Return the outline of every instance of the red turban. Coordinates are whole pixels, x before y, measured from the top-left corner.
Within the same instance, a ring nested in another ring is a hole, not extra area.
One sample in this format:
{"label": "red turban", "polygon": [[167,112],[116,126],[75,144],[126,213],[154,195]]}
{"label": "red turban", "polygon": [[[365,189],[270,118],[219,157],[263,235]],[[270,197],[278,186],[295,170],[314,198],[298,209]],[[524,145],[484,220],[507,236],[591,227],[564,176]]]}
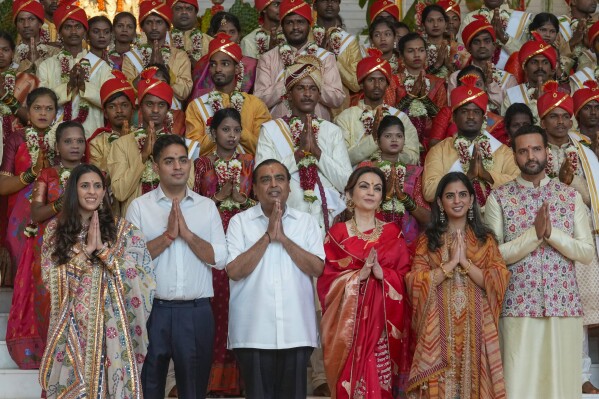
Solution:
{"label": "red turban", "polygon": [[312,21],[312,10],[310,6],[305,1],[301,0],[283,0],[279,7],[279,16],[281,21],[289,14],[294,13],[299,15],[307,20],[311,25]]}
{"label": "red turban", "polygon": [[475,87],[476,81],[481,78],[475,74],[467,74],[460,79],[462,85],[458,86],[451,91],[450,98],[452,111],[454,111],[458,108],[468,103],[473,103],[486,113],[488,102],[488,96],[485,91]]}
{"label": "red turban", "polygon": [[474,20],[464,27],[462,34],[462,38],[466,48],[468,48],[472,39],[481,32],[486,31],[491,35],[493,41],[496,41],[496,35],[495,31],[493,27],[487,20],[484,16],[480,15],[473,16]]}
{"label": "red turban", "polygon": [[45,14],[43,6],[39,1],[35,0],[17,0],[12,4],[13,21],[15,21],[19,13],[23,11],[28,12],[34,15],[42,22],[45,20]]}
{"label": "red turban", "polygon": [[461,13],[460,6],[458,2],[454,0],[441,0],[436,3],[436,4],[443,8],[446,12],[451,12],[449,11],[456,13],[461,19]]}
{"label": "red turban", "polygon": [[539,54],[545,56],[550,62],[553,68],[555,68],[557,59],[557,53],[555,49],[551,45],[546,43],[537,32],[532,32],[533,39],[525,43],[520,49],[518,55],[520,66],[524,68],[529,59]]}
{"label": "red turban", "polygon": [[141,72],[138,87],[138,100],[140,104],[145,96],[149,94],[158,97],[168,103],[169,107],[171,106],[173,99],[173,90],[170,85],[165,82],[154,77],[157,71],[157,67],[150,67]]}
{"label": "red turban", "polygon": [[198,1],[196,0],[174,0],[172,4],[173,7],[177,2],[179,2],[186,3],[191,5],[195,7],[196,10],[200,10],[199,9]]}
{"label": "red turban", "polygon": [[62,24],[68,19],[70,19],[79,22],[83,25],[86,30],[88,30],[88,25],[86,12],[76,4],[76,1],[66,0],[68,1],[61,2],[56,9],[53,16],[54,22],[56,27],[60,31]]}
{"label": "red turban", "polygon": [[135,91],[133,87],[124,74],[120,71],[116,70],[112,70],[113,78],[109,79],[102,84],[100,91],[101,104],[104,106],[106,101],[113,95],[117,93],[121,92],[127,96],[134,106],[136,100]]}
{"label": "red turban", "polygon": [[210,41],[208,54],[210,59],[216,52],[222,52],[234,59],[237,63],[241,62],[243,56],[241,48],[237,43],[231,41],[230,36],[222,32],[218,34]]}
{"label": "red turban", "polygon": [[545,83],[542,88],[543,94],[537,99],[537,107],[540,120],[555,108],[561,108],[569,113],[570,117],[573,115],[574,105],[572,97],[567,93],[558,91],[559,86],[556,81],[550,80]]}
{"label": "red turban", "polygon": [[596,81],[592,80],[584,81],[584,86],[574,92],[573,96],[574,110],[574,115],[577,115],[583,106],[584,107],[589,102],[594,100],[599,101],[599,85]]}
{"label": "red turban", "polygon": [[597,21],[589,28],[588,33],[588,37],[589,45],[592,49],[593,48],[593,44],[595,40],[599,34],[599,21]]}
{"label": "red turban", "polygon": [[382,12],[386,12],[392,15],[398,22],[400,18],[399,13],[399,9],[395,2],[391,0],[375,0],[372,4],[370,8],[370,23],[372,23],[377,16]]}
{"label": "red turban", "polygon": [[391,82],[392,78],[392,70],[390,65],[388,61],[382,58],[382,52],[378,49],[374,48],[370,48],[366,51],[368,52],[368,56],[360,60],[357,65],[357,79],[359,83],[370,74],[375,71],[378,70],[383,73],[389,83]]}
{"label": "red turban", "polygon": [[258,13],[260,13],[271,4],[274,0],[255,0],[255,8],[257,9]]}
{"label": "red turban", "polygon": [[172,24],[173,15],[171,6],[164,1],[158,0],[142,0],[139,4],[139,22],[140,26],[147,17],[152,14],[156,14],[166,20],[168,24]]}

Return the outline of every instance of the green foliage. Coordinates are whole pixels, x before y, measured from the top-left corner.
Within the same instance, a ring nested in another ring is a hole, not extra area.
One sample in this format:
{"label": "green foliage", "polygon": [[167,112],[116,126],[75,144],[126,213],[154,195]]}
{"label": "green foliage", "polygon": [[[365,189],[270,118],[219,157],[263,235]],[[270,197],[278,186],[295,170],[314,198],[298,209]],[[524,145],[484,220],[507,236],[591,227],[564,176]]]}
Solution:
{"label": "green foliage", "polygon": [[13,0],[5,0],[0,3],[0,29],[5,31],[9,33],[12,37],[16,39],[17,33],[16,28],[13,22],[12,13],[12,8]]}
{"label": "green foliage", "polygon": [[236,16],[239,20],[241,25],[242,32],[241,33],[241,37],[245,36],[251,32],[259,26],[258,21],[259,15],[255,7],[247,3],[242,0],[235,0],[234,4],[233,4],[229,10],[229,12]]}
{"label": "green foliage", "polygon": [[200,19],[200,29],[203,33],[207,33],[210,26],[210,22],[212,17],[211,10],[210,8],[206,8],[205,12],[201,18]]}

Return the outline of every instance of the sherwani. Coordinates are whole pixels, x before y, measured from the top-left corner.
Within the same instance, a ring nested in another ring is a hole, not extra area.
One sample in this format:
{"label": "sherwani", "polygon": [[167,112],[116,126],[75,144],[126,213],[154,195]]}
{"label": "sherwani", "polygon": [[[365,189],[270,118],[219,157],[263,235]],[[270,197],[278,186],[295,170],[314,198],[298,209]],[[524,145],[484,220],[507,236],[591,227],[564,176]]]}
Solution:
{"label": "sherwani", "polygon": [[539,121],[537,105],[537,100],[530,97],[526,84],[519,84],[519,85],[509,88],[505,93],[503,101],[501,108],[501,115],[505,115],[506,109],[511,105],[515,103],[524,103],[531,109],[534,119]]}
{"label": "sherwani", "polygon": [[[266,106],[258,97],[243,92],[244,102],[241,111],[241,118],[242,132],[239,144],[245,153],[255,154],[261,125],[271,119],[269,112]],[[215,147],[215,143],[211,135],[207,132],[206,121],[214,115],[214,111],[208,101],[209,93],[200,97],[189,103],[186,112],[186,137],[194,140],[200,142],[200,155],[209,155]],[[230,107],[230,95],[221,92],[223,107]]]}
{"label": "sherwani", "polygon": [[[253,58],[260,59],[261,55],[258,50],[258,47],[256,41],[256,35],[263,27],[259,27],[249,33],[245,36],[243,38],[240,43],[241,48],[244,56]],[[266,40],[267,46],[270,41],[270,33],[267,32],[266,36]]]}
{"label": "sherwani", "polygon": [[[579,194],[573,189],[554,179],[544,178],[537,187],[519,176],[514,180],[495,190],[487,201],[485,215],[486,222],[493,230],[500,245],[500,251],[512,275],[505,295],[500,322],[500,337],[505,379],[508,397],[519,398],[527,397],[556,399],[581,397],[580,390],[582,331],[582,308],[576,278],[574,262],[589,263],[593,257],[594,249],[585,206]],[[550,206],[551,234],[549,238],[539,240],[533,224],[539,209],[544,202]]]}
{"label": "sherwani", "polygon": [[[373,109],[360,100],[359,104],[349,108],[344,111],[335,118],[335,123],[341,128],[348,151],[350,162],[354,166],[365,160],[368,160],[379,148],[374,139],[376,132],[366,135],[364,126],[360,118],[364,111]],[[420,156],[420,145],[416,129],[407,115],[403,112],[393,107],[389,107],[389,114],[396,116],[400,119],[404,126],[404,130],[405,142],[403,150],[399,155],[399,159],[406,164],[418,164]]]}
{"label": "sherwani", "polygon": [[[191,92],[193,84],[191,74],[191,64],[188,56],[186,52],[175,48],[171,46],[170,49],[171,53],[168,65],[170,73],[170,84],[176,98],[182,101],[186,100]],[[142,56],[138,49],[134,49],[125,54],[123,62],[122,71],[126,76],[128,80],[132,82],[141,72],[146,65],[142,65]]]}
{"label": "sherwani", "polygon": [[[287,203],[291,207],[311,214],[318,222],[324,237],[324,223],[320,195],[318,188],[314,190],[319,199],[312,203],[305,202],[303,190],[300,185],[298,169],[294,155],[294,150],[289,142],[290,136],[289,127],[283,119],[278,119],[267,122],[261,127],[255,160],[256,165],[267,159],[277,159],[287,167],[292,175],[290,185],[291,191]],[[318,146],[322,151],[318,166],[318,173],[325,192],[329,214],[330,226],[334,217],[345,209],[345,205],[340,196],[344,189],[352,169],[347,152],[342,133],[339,127],[327,121],[321,120],[318,138]]]}
{"label": "sherwani", "polygon": [[334,111],[334,114],[338,115],[350,106],[351,92],[356,93],[360,91],[360,86],[357,80],[356,72],[358,63],[362,58],[362,57],[357,38],[347,32],[342,31],[342,42],[339,55],[337,57],[337,65],[343,85],[343,87],[345,94],[345,98],[342,105]]}
{"label": "sherwani", "polygon": [[40,87],[47,87],[53,90],[57,94],[59,106],[62,106],[73,98],[73,110],[72,115],[73,119],[78,115],[80,99],[85,99],[89,104],[89,112],[87,117],[83,124],[85,132],[86,138],[90,137],[99,127],[104,126],[104,116],[100,96],[100,89],[103,83],[112,77],[111,68],[108,63],[93,54],[83,50],[71,62],[70,69],[83,58],[87,58],[92,66],[89,81],[85,83],[84,90],[79,92],[78,96],[67,95],[67,83],[61,81],[61,69],[58,57],[60,53],[47,59],[40,64],[38,71],[38,76],[40,80]]}
{"label": "sherwani", "polygon": [[[423,195],[425,199],[430,202],[434,201],[438,183],[455,165],[458,160],[458,153],[453,145],[457,136],[447,138],[431,148],[428,153],[425,162],[423,176]],[[508,147],[502,144],[493,153],[493,164],[492,169],[488,171],[493,179],[492,189],[494,189],[513,179],[519,174],[519,170],[514,160],[513,151]]]}
{"label": "sherwani", "polygon": [[[290,113],[290,111],[282,101],[281,98],[286,93],[285,82],[285,72],[286,68],[279,53],[279,47],[275,47],[261,56],[258,62],[256,74],[256,80],[254,88],[254,95],[263,100],[269,109],[273,118],[279,118]],[[320,90],[320,100],[317,105],[314,113],[319,117],[326,120],[331,120],[330,109],[338,107],[342,104],[345,97],[343,86],[335,58],[333,54],[319,47],[316,56],[321,60],[323,67],[322,72],[322,86]],[[296,55],[304,54],[309,42],[296,53]]]}
{"label": "sherwani", "polygon": [[103,132],[98,135],[88,142],[89,151],[90,155],[89,163],[90,163],[98,167],[101,171],[106,172],[108,171],[107,164],[108,155],[110,150],[111,144],[115,141],[120,137],[118,133],[110,132]]}

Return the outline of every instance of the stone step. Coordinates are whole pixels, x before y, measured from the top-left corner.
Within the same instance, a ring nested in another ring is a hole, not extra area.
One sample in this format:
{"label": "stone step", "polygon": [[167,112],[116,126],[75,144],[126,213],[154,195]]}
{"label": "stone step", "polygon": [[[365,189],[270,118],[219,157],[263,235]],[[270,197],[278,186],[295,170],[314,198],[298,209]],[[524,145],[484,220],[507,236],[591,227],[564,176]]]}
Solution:
{"label": "stone step", "polygon": [[0,313],[0,341],[4,341],[6,338],[7,324],[9,313]]}
{"label": "stone step", "polygon": [[[18,369],[18,368],[17,364],[13,361],[8,351],[7,344],[6,346],[6,341],[2,340],[1,342],[0,340],[0,371],[5,370],[11,370]],[[2,386],[0,383],[0,387]]]}
{"label": "stone step", "polygon": [[39,399],[41,396],[41,388],[38,379],[38,370],[8,370],[0,368],[0,399]]}
{"label": "stone step", "polygon": [[0,313],[8,313],[10,309],[11,306],[13,289],[12,288],[0,287]]}

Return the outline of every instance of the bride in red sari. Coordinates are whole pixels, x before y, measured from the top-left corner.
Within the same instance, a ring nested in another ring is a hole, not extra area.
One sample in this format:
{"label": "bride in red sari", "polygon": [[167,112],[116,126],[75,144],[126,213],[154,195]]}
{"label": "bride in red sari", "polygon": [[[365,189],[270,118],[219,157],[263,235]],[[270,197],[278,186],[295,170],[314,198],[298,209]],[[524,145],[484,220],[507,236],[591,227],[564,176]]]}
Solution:
{"label": "bride in red sari", "polygon": [[370,399],[390,399],[396,397],[403,388],[410,367],[411,355],[409,348],[410,308],[407,299],[404,277],[410,268],[409,253],[399,228],[396,223],[385,223],[374,216],[386,190],[385,175],[376,167],[361,167],[352,172],[345,190],[348,201],[348,207],[354,211],[354,216],[350,221],[334,225],[329,231],[325,239],[325,269],[317,284],[317,289],[323,312],[321,327],[325,369],[333,399],[347,399],[357,397],[366,397]]}

